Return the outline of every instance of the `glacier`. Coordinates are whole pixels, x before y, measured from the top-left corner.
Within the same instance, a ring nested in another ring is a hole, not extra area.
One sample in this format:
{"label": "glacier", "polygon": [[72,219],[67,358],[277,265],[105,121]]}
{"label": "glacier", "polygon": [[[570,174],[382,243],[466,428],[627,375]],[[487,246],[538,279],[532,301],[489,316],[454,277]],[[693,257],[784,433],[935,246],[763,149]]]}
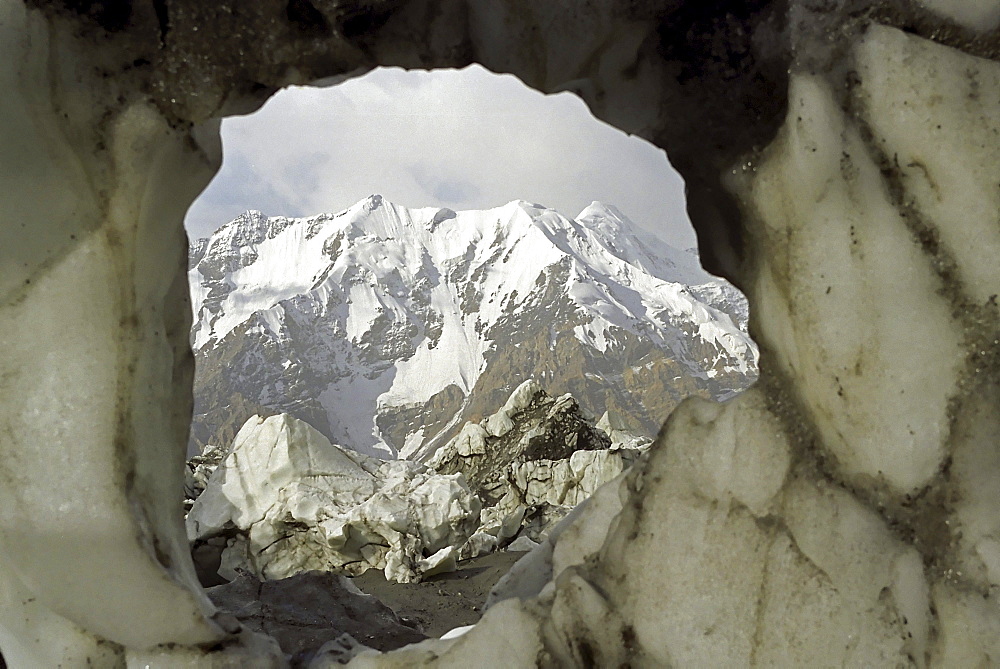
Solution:
{"label": "glacier", "polygon": [[[979,666],[1000,658],[999,459],[1000,345],[995,266],[1000,78],[997,0],[767,0],[719,5],[692,0],[552,2],[418,0],[230,4],[180,0],[93,3],[2,0],[0,4],[0,163],[4,196],[0,243],[0,648],[8,666],[289,666],[274,641],[217,612],[195,578],[182,519],[184,445],[190,425],[193,371],[183,213],[221,164],[218,119],[251,111],[282,85],[338,82],[382,64],[425,69],[480,63],[544,92],[572,90],[604,121],[663,147],[687,183],[687,205],[705,267],[745,291],[762,374],[752,390],[722,403],[690,399],[673,412],[645,461],[591,499],[588,523],[570,523],[555,543],[544,583],[518,583],[470,631],[384,653],[363,651],[350,661],[354,667],[509,666],[818,665]],[[314,667],[332,666],[333,651],[315,659]]]}
{"label": "glacier", "polygon": [[[600,487],[626,470],[651,443],[618,430],[614,441],[588,420],[572,396],[552,397],[532,378],[515,389],[504,406],[479,424],[469,423],[425,465],[407,460],[374,458],[331,443],[311,425],[285,414],[248,419],[230,446],[192,458],[187,488],[192,499],[185,524],[203,580],[232,582],[249,575],[262,581],[276,581],[314,570],[357,576],[371,568],[382,570],[387,581],[410,583],[456,568],[457,560],[519,545],[533,546],[551,534],[559,522]],[[468,448],[470,434],[480,434],[476,448]]]}
{"label": "glacier", "polygon": [[388,580],[411,582],[440,569],[441,554],[436,561],[427,561],[439,552],[460,547],[478,526],[481,505],[460,474],[439,475],[418,464],[403,460],[381,461],[332,444],[312,427],[285,414],[267,418],[253,417],[247,422],[193,504],[186,521],[189,540],[196,541],[217,535],[230,526],[237,532],[221,555],[220,575],[231,581],[244,571],[264,580],[277,580],[315,569],[356,575],[371,567],[383,569]]}

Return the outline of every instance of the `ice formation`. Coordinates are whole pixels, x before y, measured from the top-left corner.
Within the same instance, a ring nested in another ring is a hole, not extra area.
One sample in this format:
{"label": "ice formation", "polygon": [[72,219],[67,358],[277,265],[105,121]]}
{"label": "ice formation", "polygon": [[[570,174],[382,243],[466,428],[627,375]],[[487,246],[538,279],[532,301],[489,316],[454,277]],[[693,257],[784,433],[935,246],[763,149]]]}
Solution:
{"label": "ice formation", "polygon": [[193,542],[226,533],[231,536],[222,557],[221,575],[232,581],[242,569],[270,581],[313,570],[335,570],[355,575],[371,568],[383,569],[388,580],[406,583],[442,570],[449,557],[453,564],[457,550],[478,527],[481,503],[468,487],[462,474],[437,475],[418,463],[404,460],[380,460],[334,445],[308,424],[283,414],[264,419],[255,416],[247,422],[187,515],[187,535]]}
{"label": "ice formation", "polygon": [[550,397],[535,379],[529,379],[518,386],[499,410],[478,423],[467,423],[455,438],[435,453],[427,465],[438,471],[464,473],[484,502],[479,535],[490,535],[495,541],[483,537],[464,547],[462,554],[471,556],[525,539],[519,546],[531,546],[547,537],[561,519],[595,493],[600,486],[614,479],[634,463],[650,441],[613,428],[607,412],[600,422],[615,435],[614,441],[591,421],[572,396]]}
{"label": "ice formation", "polygon": [[[745,289],[753,312],[751,331],[760,347],[761,379],[752,391],[721,405],[692,401],[675,411],[644,464],[625,475],[606,505],[587,504],[608,523],[601,537],[571,522],[552,549],[551,578],[532,596],[502,599],[467,633],[382,654],[366,650],[351,661],[357,667],[570,665],[980,665],[1000,658],[1000,519],[998,277],[994,262],[1000,201],[1000,74],[997,0],[796,0],[722,4],[685,0],[622,2],[307,1],[245,5],[184,0],[93,3],[4,0],[0,2],[2,217],[0,247],[0,652],[12,667],[101,665],[284,666],[275,643],[218,614],[195,580],[182,523],[181,489],[191,381],[182,214],[221,160],[216,118],[253,109],[277,86],[354,76],[373,66],[452,67],[476,61],[543,91],[574,90],[600,118],[663,146],[688,183],[688,206],[707,268]],[[562,553],[564,547],[593,550],[584,562]]]}
{"label": "ice formation", "polygon": [[[189,479],[184,489],[195,496],[185,522],[201,573],[230,582],[247,572],[262,580],[278,580],[313,570],[356,575],[374,567],[383,571],[388,581],[411,582],[456,568],[458,559],[485,554],[497,549],[527,550],[549,534],[557,522],[605,483],[617,477],[637,458],[638,450],[594,448],[609,445],[606,437],[581,416],[572,397],[551,398],[533,379],[516,388],[502,409],[479,424],[470,424],[431,462],[441,473],[410,460],[380,460],[331,443],[311,425],[285,414],[249,418],[228,449],[214,449],[189,461]],[[485,432],[478,449],[466,450],[464,436],[477,428]],[[641,440],[618,431],[630,444]],[[466,482],[466,471],[472,478],[473,488]]]}

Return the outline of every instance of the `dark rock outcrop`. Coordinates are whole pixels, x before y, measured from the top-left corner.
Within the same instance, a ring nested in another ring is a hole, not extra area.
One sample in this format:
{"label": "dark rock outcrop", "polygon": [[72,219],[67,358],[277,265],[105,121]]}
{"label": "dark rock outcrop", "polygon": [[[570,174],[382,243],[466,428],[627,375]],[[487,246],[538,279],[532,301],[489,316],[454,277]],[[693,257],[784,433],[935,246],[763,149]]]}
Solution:
{"label": "dark rock outcrop", "polygon": [[[441,473],[463,473],[472,488],[478,492],[487,506],[499,501],[508,490],[507,476],[512,466],[528,461],[568,459],[575,451],[609,449],[612,442],[605,433],[597,428],[572,396],[551,397],[535,380],[529,380],[517,388],[500,411],[478,424],[468,423],[459,435],[435,454],[429,465]],[[468,448],[469,440],[481,440],[481,444]]]}

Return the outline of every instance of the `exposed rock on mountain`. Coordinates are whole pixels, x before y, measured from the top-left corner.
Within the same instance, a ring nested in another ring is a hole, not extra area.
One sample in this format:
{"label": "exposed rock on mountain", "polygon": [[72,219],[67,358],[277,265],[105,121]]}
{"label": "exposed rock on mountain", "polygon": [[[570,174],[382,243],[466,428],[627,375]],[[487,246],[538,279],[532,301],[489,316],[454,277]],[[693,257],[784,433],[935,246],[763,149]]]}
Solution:
{"label": "exposed rock on mountain", "polygon": [[358,574],[369,568],[383,569],[388,579],[407,582],[439,569],[479,524],[480,501],[469,489],[462,474],[436,475],[420,464],[405,460],[381,461],[332,444],[310,425],[286,415],[249,419],[187,516],[188,539],[196,542],[227,534],[232,535],[222,556],[221,575],[233,579],[240,568],[267,579],[278,579],[309,570],[334,570]]}
{"label": "exposed rock on mountain", "polygon": [[507,398],[513,387],[527,378],[538,377],[555,393],[571,393],[595,412],[614,411],[633,433],[652,436],[671,409],[685,396],[724,397],[747,386],[756,373],[756,348],[746,334],[746,302],[732,286],[702,271],[695,256],[647,237],[617,209],[596,202],[573,220],[540,206],[518,201],[493,210],[457,212],[445,209],[406,209],[375,195],[342,212],[303,219],[271,218],[249,211],[191,248],[189,276],[196,319],[191,333],[197,361],[193,446],[230,443],[237,429],[253,414],[288,413],[314,426],[330,440],[364,453],[424,459],[455,435],[462,423],[481,419]]}
{"label": "exposed rock on mountain", "polygon": [[[462,473],[484,501],[480,536],[491,535],[501,547],[520,535],[538,541],[573,508],[595,492],[598,487],[618,476],[635,460],[641,447],[648,446],[648,441],[616,430],[618,441],[614,444],[604,431],[596,427],[572,396],[550,397],[535,380],[527,380],[514,391],[499,411],[478,423],[467,423],[456,437],[438,451],[428,464],[437,471]],[[466,550],[473,555],[482,548],[473,544]]]}

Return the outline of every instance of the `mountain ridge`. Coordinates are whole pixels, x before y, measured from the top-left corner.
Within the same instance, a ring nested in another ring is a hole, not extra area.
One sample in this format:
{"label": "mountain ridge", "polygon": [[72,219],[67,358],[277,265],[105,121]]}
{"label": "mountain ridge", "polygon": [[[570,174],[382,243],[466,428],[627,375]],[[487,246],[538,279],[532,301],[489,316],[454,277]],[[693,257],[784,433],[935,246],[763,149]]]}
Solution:
{"label": "mountain ridge", "polygon": [[[304,218],[270,217],[250,210],[220,228],[214,236],[192,243],[190,273],[193,314],[192,342],[200,365],[196,386],[196,425],[225,417],[221,404],[237,405],[227,423],[251,409],[289,412],[312,423],[331,440],[371,454],[426,457],[458,428],[452,417],[494,400],[531,375],[567,377],[558,392],[575,392],[596,411],[624,408],[648,432],[663,420],[628,397],[639,380],[611,379],[642,362],[677,376],[672,401],[685,394],[720,395],[743,386],[755,371],[756,349],[745,332],[745,304],[734,287],[704,272],[693,254],[669,246],[640,231],[616,206],[594,202],[573,219],[521,199],[493,209],[456,212],[445,208],[408,209],[374,194],[341,212]],[[210,428],[192,434],[199,446],[212,439]],[[475,400],[475,389],[494,396]],[[589,401],[596,388],[603,396]]]}

